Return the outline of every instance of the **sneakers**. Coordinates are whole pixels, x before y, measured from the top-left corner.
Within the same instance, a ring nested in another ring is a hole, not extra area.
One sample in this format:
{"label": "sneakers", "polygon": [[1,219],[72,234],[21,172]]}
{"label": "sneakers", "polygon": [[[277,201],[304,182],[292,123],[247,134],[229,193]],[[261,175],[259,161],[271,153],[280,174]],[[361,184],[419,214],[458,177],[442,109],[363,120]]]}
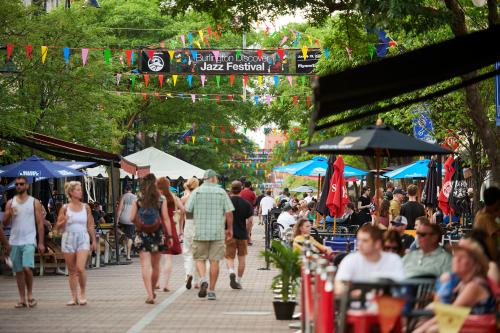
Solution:
{"label": "sneakers", "polygon": [[210,300],[216,300],[216,296],[215,292],[211,291],[210,292],[209,290],[207,299]]}
{"label": "sneakers", "polygon": [[233,289],[242,289],[241,284],[236,281],[236,277],[235,273],[231,273],[230,276],[230,287]]}
{"label": "sneakers", "polygon": [[203,298],[207,296],[208,282],[205,281],[201,283],[200,289],[198,293],[198,297]]}

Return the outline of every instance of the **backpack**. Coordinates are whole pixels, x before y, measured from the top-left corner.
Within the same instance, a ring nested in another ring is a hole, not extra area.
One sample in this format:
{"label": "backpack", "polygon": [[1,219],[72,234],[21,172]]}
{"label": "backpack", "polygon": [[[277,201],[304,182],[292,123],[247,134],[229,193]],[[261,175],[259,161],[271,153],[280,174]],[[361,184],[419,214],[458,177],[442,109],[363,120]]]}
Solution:
{"label": "backpack", "polygon": [[[159,230],[162,224],[161,209],[159,208],[144,208],[140,206],[139,201],[136,203],[137,207],[137,212],[133,222],[136,227],[136,231],[144,232],[150,234],[152,234]],[[151,216],[153,213],[157,213],[155,220],[151,223],[147,223],[150,221],[145,221],[141,215],[140,209],[142,208],[142,215],[146,214]]]}

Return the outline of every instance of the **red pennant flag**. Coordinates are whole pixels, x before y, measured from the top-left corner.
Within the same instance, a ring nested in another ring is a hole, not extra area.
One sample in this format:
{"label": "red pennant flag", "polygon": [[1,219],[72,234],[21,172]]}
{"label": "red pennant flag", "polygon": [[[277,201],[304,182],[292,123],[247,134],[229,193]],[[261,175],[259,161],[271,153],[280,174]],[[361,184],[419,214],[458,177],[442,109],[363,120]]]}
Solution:
{"label": "red pennant flag", "polygon": [[230,144],[233,144],[233,140],[235,139],[230,139]]}
{"label": "red pennant flag", "polygon": [[235,127],[232,127],[231,130],[231,131],[234,135],[235,131]]}
{"label": "red pennant flag", "polygon": [[31,59],[32,51],[33,48],[32,45],[26,45],[26,52],[27,60],[30,60]]}
{"label": "red pennant flag", "polygon": [[233,101],[233,95],[231,94],[228,95],[228,100],[231,101]]}
{"label": "red pennant flag", "polygon": [[216,102],[219,103],[220,101],[220,96],[218,95],[216,95]]}
{"label": "red pennant flag", "polygon": [[205,35],[204,38],[203,37],[205,43],[209,48],[210,46],[210,44],[208,39]]}
{"label": "red pennant flag", "polygon": [[278,49],[278,55],[280,56],[280,60],[283,61],[284,57],[284,49]]}
{"label": "red pennant flag", "polygon": [[155,51],[153,50],[148,50],[147,52],[149,60],[150,58],[151,60],[154,56]]}
{"label": "red pennant flag", "polygon": [[159,78],[159,82],[161,89],[163,86],[163,79],[164,79],[163,75],[160,74],[158,77]]}
{"label": "red pennant flag", "polygon": [[318,40],[316,37],[315,42],[319,49],[320,48],[321,48],[319,40]]}
{"label": "red pennant flag", "polygon": [[258,59],[262,59],[263,52],[264,51],[260,49],[258,50],[257,51]]}
{"label": "red pennant flag", "polygon": [[293,100],[294,108],[297,104],[298,100],[298,96],[295,95],[293,96]]}
{"label": "red pennant flag", "polygon": [[235,77],[234,74],[231,74],[229,78],[230,80],[230,84],[231,88],[233,86]]}
{"label": "red pennant flag", "polygon": [[248,75],[244,75],[243,79],[244,81],[244,85],[246,88],[248,81]]}
{"label": "red pennant flag", "polygon": [[212,37],[212,30],[211,26],[208,26],[207,31],[209,36]]}
{"label": "red pennant flag", "polygon": [[12,44],[7,44],[7,59],[8,61],[11,57],[13,50],[14,45]]}
{"label": "red pennant flag", "polygon": [[142,93],[143,99],[146,100],[148,99],[146,98],[148,98],[146,93]]}
{"label": "red pennant flag", "polygon": [[160,96],[158,92],[155,92],[155,95],[157,99],[160,99]]}
{"label": "red pennant flag", "polygon": [[224,138],[222,138],[222,143],[225,144],[226,143],[226,139]]}
{"label": "red pennant flag", "polygon": [[390,41],[389,42],[389,46],[392,47],[396,46],[396,42],[392,40]]}
{"label": "red pennant flag", "polygon": [[149,74],[144,74],[144,82],[146,87],[148,87],[149,79]]}
{"label": "red pennant flag", "polygon": [[293,130],[296,135],[298,132],[298,128],[296,127],[294,127]]}
{"label": "red pennant flag", "polygon": [[225,133],[225,127],[223,126],[221,126],[221,132],[224,133]]}
{"label": "red pennant flag", "polygon": [[186,143],[190,142],[189,141],[189,137],[187,135],[185,138]]}
{"label": "red pennant flag", "polygon": [[391,332],[397,323],[400,319],[401,313],[405,303],[405,300],[401,298],[395,298],[388,296],[376,296],[376,299],[375,299],[379,309],[378,316],[380,327],[380,331],[383,333],[387,333]]}
{"label": "red pennant flag", "polygon": [[307,103],[307,107],[310,107],[311,101],[311,97],[309,96],[306,97]]}
{"label": "red pennant flag", "polygon": [[131,66],[131,62],[132,50],[127,50],[125,51],[126,55],[127,63],[129,67]]}
{"label": "red pennant flag", "polygon": [[221,40],[219,39],[219,35],[216,30],[213,34],[217,41]]}

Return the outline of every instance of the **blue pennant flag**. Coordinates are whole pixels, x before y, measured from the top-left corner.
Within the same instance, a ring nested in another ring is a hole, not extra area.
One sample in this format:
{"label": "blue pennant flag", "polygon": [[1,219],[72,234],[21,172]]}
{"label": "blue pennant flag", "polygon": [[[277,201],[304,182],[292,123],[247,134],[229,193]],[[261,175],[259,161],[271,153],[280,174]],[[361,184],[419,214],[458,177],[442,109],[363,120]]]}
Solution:
{"label": "blue pennant flag", "polygon": [[134,65],[135,52],[133,51],[132,50],[131,57],[131,65]]}
{"label": "blue pennant flag", "polygon": [[274,83],[277,90],[279,86],[279,78],[276,74],[274,77]]}
{"label": "blue pennant flag", "polygon": [[192,50],[190,51],[194,62],[195,61],[196,61],[197,56],[197,52],[196,50]]}
{"label": "blue pennant flag", "polygon": [[193,37],[192,33],[188,33],[187,35],[188,35],[189,44],[192,44],[193,42]]}
{"label": "blue pennant flag", "polygon": [[257,96],[254,96],[254,100],[257,107],[258,106],[259,100],[259,96],[255,95]]}
{"label": "blue pennant flag", "polygon": [[192,75],[188,75],[187,78],[188,84],[191,89],[192,86],[192,81],[193,77]]}
{"label": "blue pennant flag", "polygon": [[326,60],[327,59],[329,58],[329,48],[325,48],[324,51]]}
{"label": "blue pennant flag", "polygon": [[69,62],[70,52],[70,48],[66,47],[63,50],[64,58],[67,65]]}

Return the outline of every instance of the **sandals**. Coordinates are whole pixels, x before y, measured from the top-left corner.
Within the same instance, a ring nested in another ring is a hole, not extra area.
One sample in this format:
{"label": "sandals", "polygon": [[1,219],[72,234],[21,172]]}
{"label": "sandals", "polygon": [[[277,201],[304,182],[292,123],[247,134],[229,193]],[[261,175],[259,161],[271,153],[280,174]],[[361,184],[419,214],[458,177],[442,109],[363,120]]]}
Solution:
{"label": "sandals", "polygon": [[31,308],[35,307],[37,305],[37,301],[33,298],[33,299],[28,300],[28,306]]}
{"label": "sandals", "polygon": [[78,300],[72,300],[68,302],[67,301],[66,306],[75,306],[79,304]]}
{"label": "sandals", "polygon": [[165,287],[164,289],[163,287],[163,292],[169,292],[170,290],[169,289]]}
{"label": "sandals", "polygon": [[150,300],[149,299],[144,302],[147,304],[154,304],[155,303],[154,299]]}
{"label": "sandals", "polygon": [[37,305],[37,301],[34,299],[30,299],[29,301],[28,299],[28,303],[22,302],[18,302],[15,306],[15,308],[28,308],[26,307],[32,308],[36,306]]}
{"label": "sandals", "polygon": [[87,304],[87,300],[86,299],[82,299],[79,301],[79,305],[81,306],[85,306]]}
{"label": "sandals", "polygon": [[15,306],[15,308],[26,308],[27,306],[27,304],[23,302],[18,302]]}

